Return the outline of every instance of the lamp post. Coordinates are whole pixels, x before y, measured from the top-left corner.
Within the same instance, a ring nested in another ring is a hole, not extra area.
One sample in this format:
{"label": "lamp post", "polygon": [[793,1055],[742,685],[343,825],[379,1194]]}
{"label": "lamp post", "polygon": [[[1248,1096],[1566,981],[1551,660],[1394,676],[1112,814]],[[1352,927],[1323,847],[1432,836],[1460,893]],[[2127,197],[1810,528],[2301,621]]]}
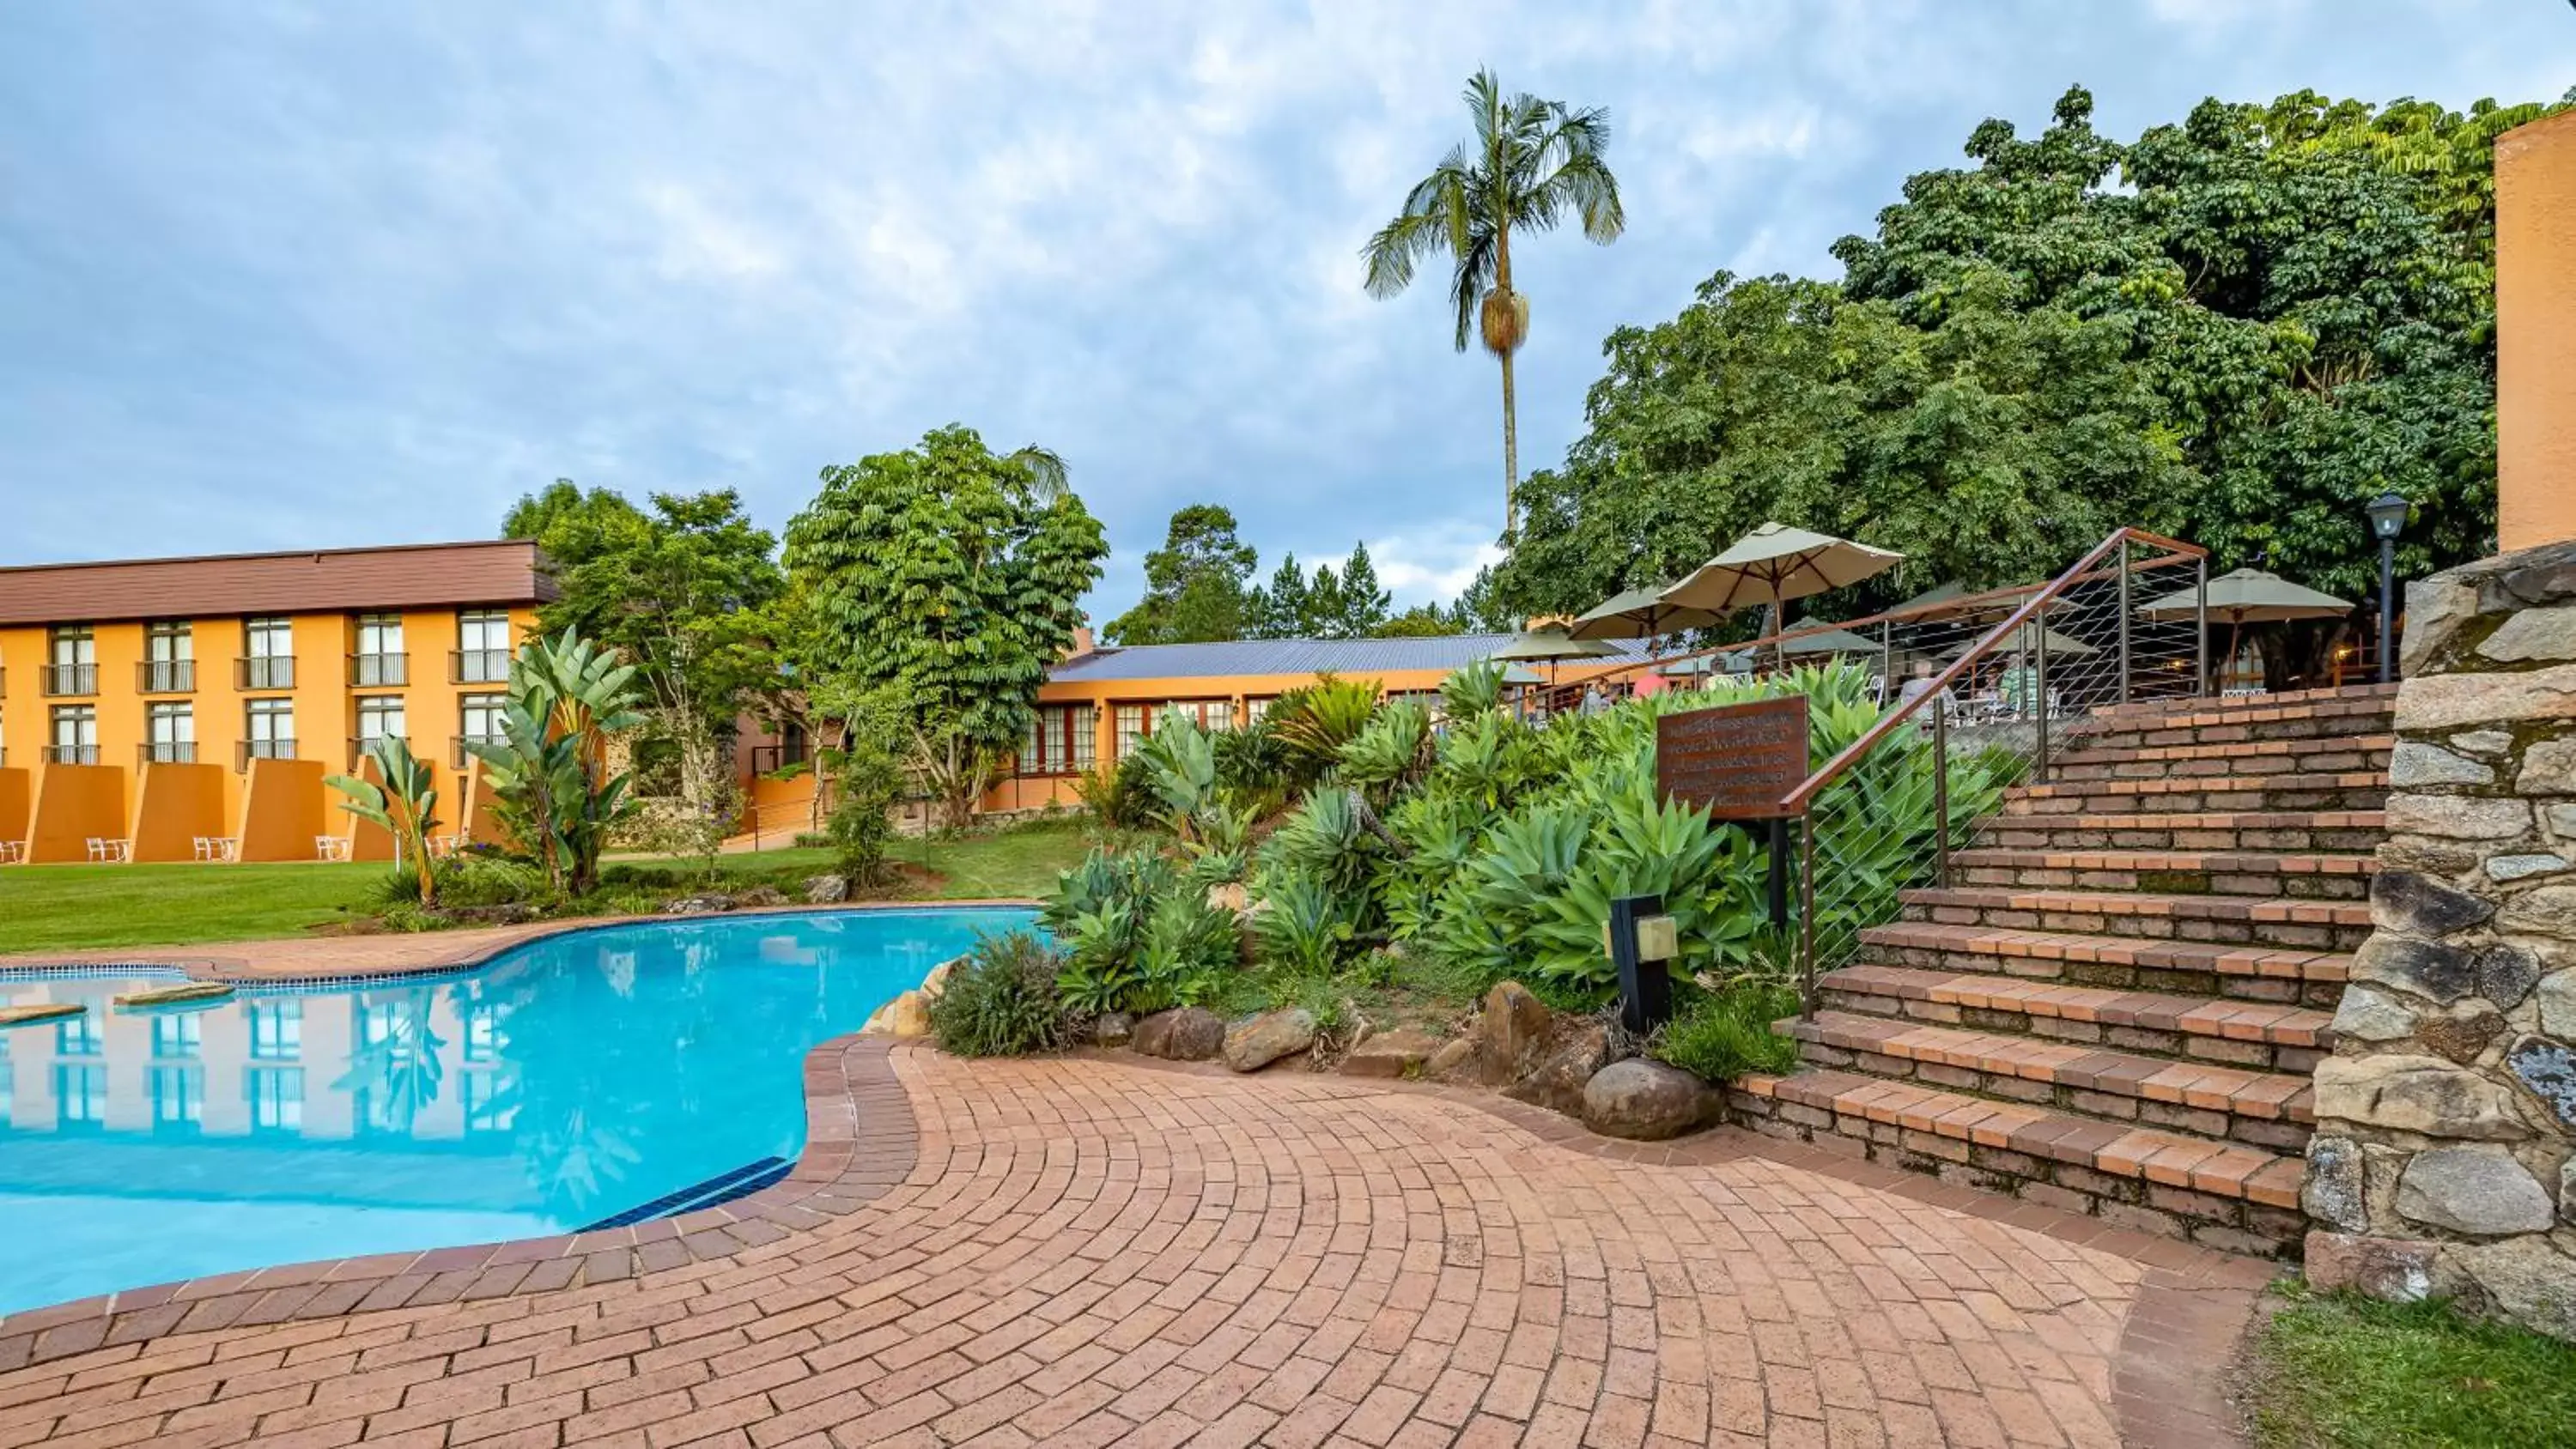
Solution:
{"label": "lamp post", "polygon": [[2366,504],[2366,512],[2380,547],[2380,625],[2378,633],[2378,678],[2381,683],[2393,681],[2394,577],[2394,545],[2407,520],[2410,504],[2404,496],[2388,490]]}

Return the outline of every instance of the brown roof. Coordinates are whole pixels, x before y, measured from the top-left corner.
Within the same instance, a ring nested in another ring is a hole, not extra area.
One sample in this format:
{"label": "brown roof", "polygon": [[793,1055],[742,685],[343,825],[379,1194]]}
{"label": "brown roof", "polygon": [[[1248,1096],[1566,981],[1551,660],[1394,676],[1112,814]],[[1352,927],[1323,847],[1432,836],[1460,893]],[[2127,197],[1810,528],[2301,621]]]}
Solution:
{"label": "brown roof", "polygon": [[350,549],[0,567],[0,625],[539,603],[558,597],[549,562],[531,541],[504,540]]}

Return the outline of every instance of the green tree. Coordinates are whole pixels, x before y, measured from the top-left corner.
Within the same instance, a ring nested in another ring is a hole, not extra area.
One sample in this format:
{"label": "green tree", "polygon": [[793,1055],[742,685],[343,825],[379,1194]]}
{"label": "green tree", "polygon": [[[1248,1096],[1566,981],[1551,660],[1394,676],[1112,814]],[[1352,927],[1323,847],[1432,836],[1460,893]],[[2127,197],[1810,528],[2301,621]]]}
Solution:
{"label": "green tree", "polygon": [[785,560],[791,576],[806,588],[831,642],[825,666],[858,688],[898,690],[910,705],[911,767],[941,803],[943,821],[962,826],[994,771],[1027,734],[1044,671],[1071,646],[1083,594],[1098,580],[1107,548],[1101,527],[1071,491],[1047,488],[1025,456],[996,456],[971,429],[954,425],[928,433],[917,447],[823,470],[821,491],[787,529]]}
{"label": "green tree", "polygon": [[772,535],[752,525],[734,491],[652,495],[648,512],[605,489],[583,493],[561,479],[546,491],[522,499],[504,521],[504,535],[536,540],[555,563],[562,595],[539,612],[547,632],[570,630],[613,649],[634,665],[651,700],[649,733],[677,751],[681,796],[693,813],[714,813],[730,785],[729,748],[740,715],[760,701],[779,669],[761,614],[785,589]]}
{"label": "green tree", "polygon": [[1253,590],[1247,599],[1251,637],[1270,639],[1302,637],[1312,616],[1309,582],[1292,552],[1285,554],[1266,585]]}
{"label": "green tree", "polygon": [[361,761],[375,766],[376,781],[350,775],[328,775],[323,783],[345,795],[344,810],[389,832],[396,840],[400,869],[407,866],[414,875],[413,887],[423,910],[437,907],[437,876],[427,843],[438,828],[436,813],[438,795],[430,766],[416,759],[401,736],[383,736],[371,742]]}
{"label": "green tree", "polygon": [[1339,576],[1338,608],[1320,631],[1328,638],[1359,638],[1371,636],[1388,619],[1392,596],[1381,586],[1364,542],[1356,543]]}
{"label": "green tree", "polygon": [[1513,232],[1551,231],[1571,214],[1589,240],[1606,245],[1622,233],[1624,216],[1615,178],[1603,160],[1611,132],[1606,108],[1575,109],[1524,93],[1505,98],[1490,70],[1479,70],[1463,93],[1474,127],[1473,141],[1456,146],[1434,171],[1412,187],[1398,216],[1379,230],[1363,249],[1368,293],[1383,298],[1405,291],[1422,260],[1445,252],[1455,262],[1451,290],[1457,351],[1466,351],[1472,329],[1500,362],[1505,476],[1505,536],[1513,533],[1518,482],[1513,357],[1529,336],[1528,298],[1514,289],[1510,247]]}
{"label": "green tree", "polygon": [[1369,637],[1384,638],[1429,637],[1454,635],[1469,632],[1467,623],[1454,608],[1444,608],[1437,604],[1419,604],[1383,619],[1369,631]]}
{"label": "green tree", "polygon": [[1165,546],[1145,556],[1146,592],[1134,607],[1106,625],[1106,637],[1120,644],[1208,642],[1242,638],[1252,628],[1251,597],[1246,588],[1257,562],[1256,550],[1238,540],[1235,514],[1219,504],[1194,504],[1176,511],[1170,518]]}
{"label": "green tree", "polygon": [[641,725],[638,668],[568,628],[559,637],[538,637],[522,645],[511,664],[499,742],[470,742],[467,747],[482,764],[502,823],[525,853],[539,862],[556,894],[584,895],[596,886],[600,858],[612,833],[639,813],[630,774],[605,770],[608,739]]}

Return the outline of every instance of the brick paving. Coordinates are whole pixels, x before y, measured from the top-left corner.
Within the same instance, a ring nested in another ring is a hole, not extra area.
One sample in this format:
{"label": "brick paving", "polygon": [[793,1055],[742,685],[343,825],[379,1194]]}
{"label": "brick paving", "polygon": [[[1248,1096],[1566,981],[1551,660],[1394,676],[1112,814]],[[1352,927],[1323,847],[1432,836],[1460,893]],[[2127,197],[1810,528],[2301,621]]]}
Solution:
{"label": "brick paving", "polygon": [[1250,1078],[1101,1057],[965,1064],[925,1048],[843,1038],[808,1059],[812,1143],[790,1182],[725,1207],[609,1233],[246,1273],[0,1320],[0,1449],[229,1444],[554,1446],[1155,1445],[2211,1445],[2233,1441],[2214,1388],[2265,1266],[1799,1146],[1726,1131],[1662,1145],[1607,1143],[1564,1119],[1472,1092],[1291,1073]]}

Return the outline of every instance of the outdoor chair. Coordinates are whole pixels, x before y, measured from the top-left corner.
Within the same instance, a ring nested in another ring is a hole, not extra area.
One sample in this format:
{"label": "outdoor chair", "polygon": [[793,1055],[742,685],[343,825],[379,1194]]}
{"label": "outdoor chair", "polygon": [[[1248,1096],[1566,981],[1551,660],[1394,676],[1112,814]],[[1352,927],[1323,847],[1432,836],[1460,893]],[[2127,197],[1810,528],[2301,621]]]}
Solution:
{"label": "outdoor chair", "polygon": [[89,837],[86,842],[88,860],[93,863],[124,863],[130,858],[131,843],[127,840],[115,838]]}
{"label": "outdoor chair", "polygon": [[194,858],[200,861],[215,861],[228,862],[234,859],[238,846],[237,838],[213,836],[194,837]]}
{"label": "outdoor chair", "polygon": [[0,840],[0,864],[23,863],[25,856],[25,845],[23,841]]}
{"label": "outdoor chair", "polygon": [[314,842],[317,860],[329,862],[349,860],[349,841],[332,835],[317,835]]}

